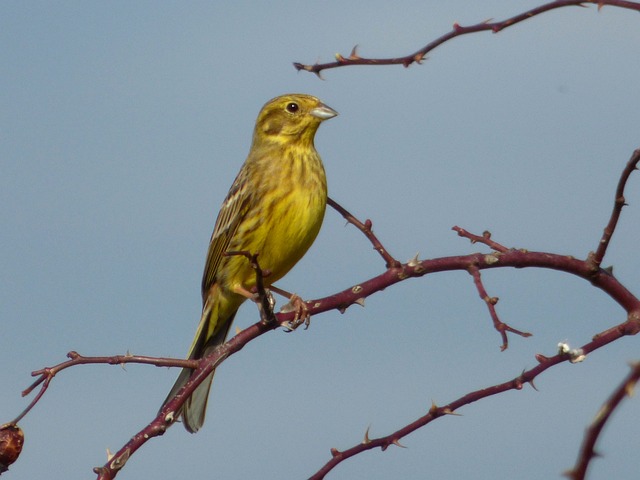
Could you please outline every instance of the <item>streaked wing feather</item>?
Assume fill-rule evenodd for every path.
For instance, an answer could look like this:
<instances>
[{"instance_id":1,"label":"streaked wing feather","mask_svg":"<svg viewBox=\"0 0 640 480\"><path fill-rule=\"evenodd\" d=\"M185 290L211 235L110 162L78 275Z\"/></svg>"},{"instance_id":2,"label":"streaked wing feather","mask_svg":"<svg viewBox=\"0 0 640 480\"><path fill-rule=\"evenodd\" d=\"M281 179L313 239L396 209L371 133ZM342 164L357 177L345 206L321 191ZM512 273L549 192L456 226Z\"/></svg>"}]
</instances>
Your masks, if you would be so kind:
<instances>
[{"instance_id":1,"label":"streaked wing feather","mask_svg":"<svg viewBox=\"0 0 640 480\"><path fill-rule=\"evenodd\" d=\"M209 289L215 281L218 269L224 253L227 249L229 244L248 209L250 197L245 180L244 170L243 168L236 178L219 212L213 232L210 241L202 282L202 288L203 302L205 301Z\"/></svg>"}]
</instances>

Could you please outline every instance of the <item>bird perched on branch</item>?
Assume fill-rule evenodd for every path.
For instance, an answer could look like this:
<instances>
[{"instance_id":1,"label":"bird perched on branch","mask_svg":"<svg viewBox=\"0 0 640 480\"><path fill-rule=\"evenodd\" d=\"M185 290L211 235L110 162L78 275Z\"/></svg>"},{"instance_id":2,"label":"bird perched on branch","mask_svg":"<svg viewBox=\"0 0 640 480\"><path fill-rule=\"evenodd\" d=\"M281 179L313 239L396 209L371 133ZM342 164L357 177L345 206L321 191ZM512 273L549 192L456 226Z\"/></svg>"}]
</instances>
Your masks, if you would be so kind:
<instances>
[{"instance_id":1,"label":"bird perched on branch","mask_svg":"<svg viewBox=\"0 0 640 480\"><path fill-rule=\"evenodd\" d=\"M265 288L283 277L303 256L316 238L323 220L327 197L327 184L322 162L314 146L314 137L320 123L338 114L312 95L289 94L274 98L265 104L257 118L251 148L247 158L230 189L218 215L209 246L202 282L203 309L201 319L188 355L189 359L199 359L210 353L225 340L237 310L245 300L254 296L252 290L256 284L256 274L246 256L225 254L229 252L246 252L259 255L258 259L261 270L270 272L264 279ZM213 376L213 372L193 393L176 415L181 415L186 429L194 434L203 425L209 392ZM183 369L164 403L173 398L189 379L193 370Z\"/></svg>"}]
</instances>

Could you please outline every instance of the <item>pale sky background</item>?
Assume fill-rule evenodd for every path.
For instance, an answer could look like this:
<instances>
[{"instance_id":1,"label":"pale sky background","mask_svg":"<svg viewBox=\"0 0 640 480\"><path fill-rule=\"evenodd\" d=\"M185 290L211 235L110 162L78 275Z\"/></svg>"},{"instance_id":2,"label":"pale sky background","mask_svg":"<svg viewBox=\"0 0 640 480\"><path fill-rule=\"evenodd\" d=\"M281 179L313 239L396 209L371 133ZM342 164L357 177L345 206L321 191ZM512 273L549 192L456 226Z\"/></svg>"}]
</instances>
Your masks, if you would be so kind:
<instances>
[{"instance_id":1,"label":"pale sky background","mask_svg":"<svg viewBox=\"0 0 640 480\"><path fill-rule=\"evenodd\" d=\"M63 361L69 349L88 355L135 354L184 357L201 313L200 282L206 249L218 208L247 153L256 114L267 100L282 93L303 92L318 96L341 114L322 126L315 140L326 166L331 196L361 218L372 218L377 235L399 260L487 251L453 234L453 224L479 233L488 228L503 245L584 257L595 248L611 210L615 185L632 151L640 146L640 18L637 12L612 8L567 8L550 12L494 35L488 32L457 38L434 51L422 67L358 67L326 71L323 80L293 69L291 62L328 61L359 43L362 56L406 55L448 31L455 21L465 24L515 15L542 2L507 1L211 2L1 2L0 7L0 299L1 423L14 417L29 403L19 393L31 383L30 371ZM330 459L330 448L346 449L360 442L368 425L372 438L387 434L424 414L433 400L442 405L471 391L511 379L536 364L534 354L553 355L560 340L581 346L596 333L625 320L622 309L585 281L554 271L499 269L482 274L490 295L500 297L498 311L504 321L535 334L530 340L513 337L506 353L468 274L458 271L405 282L367 299L366 306L314 317L310 330L286 334L279 330L261 337L219 368L205 428L193 436L177 425L136 452L118 479L304 479ZM327 479L555 479L574 464L584 430L606 397L628 372L627 362L639 358L637 338L627 338L597 352L580 364L558 366L537 379L538 392L528 387L467 406L402 440L407 449L374 450L342 463ZM154 417L178 370L131 365L78 367L59 374L38 406L20 423L26 434L25 451L6 479L94 479L93 469ZM322 232L306 257L279 285L308 299L339 291L382 272L385 266L361 234L328 209ZM637 478L640 404L636 398L626 401L602 435L590 478ZM634 174L627 189L628 204L605 261L634 293L640 293L640 175ZM242 329L257 320L255 308L247 303L235 319Z\"/></svg>"}]
</instances>

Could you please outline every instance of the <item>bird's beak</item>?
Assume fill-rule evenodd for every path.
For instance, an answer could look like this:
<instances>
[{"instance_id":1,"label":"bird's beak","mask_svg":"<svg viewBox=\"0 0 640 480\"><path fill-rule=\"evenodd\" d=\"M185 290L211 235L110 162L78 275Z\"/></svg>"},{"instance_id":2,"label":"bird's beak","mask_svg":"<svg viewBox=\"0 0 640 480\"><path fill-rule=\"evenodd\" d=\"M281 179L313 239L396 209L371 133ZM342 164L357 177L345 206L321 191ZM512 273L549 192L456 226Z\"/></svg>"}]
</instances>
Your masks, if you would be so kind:
<instances>
[{"instance_id":1,"label":"bird's beak","mask_svg":"<svg viewBox=\"0 0 640 480\"><path fill-rule=\"evenodd\" d=\"M321 120L326 120L334 117L338 115L338 112L327 106L321 103L321 104L310 111L309 113L313 116Z\"/></svg>"}]
</instances>

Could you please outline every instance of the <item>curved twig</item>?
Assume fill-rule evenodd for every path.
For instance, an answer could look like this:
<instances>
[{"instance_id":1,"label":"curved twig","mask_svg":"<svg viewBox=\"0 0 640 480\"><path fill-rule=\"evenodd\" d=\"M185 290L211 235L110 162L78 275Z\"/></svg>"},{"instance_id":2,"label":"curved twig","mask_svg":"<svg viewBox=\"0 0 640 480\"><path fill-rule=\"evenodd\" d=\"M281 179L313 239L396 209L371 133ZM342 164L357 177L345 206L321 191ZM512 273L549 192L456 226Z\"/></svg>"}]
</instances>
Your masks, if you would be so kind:
<instances>
[{"instance_id":1,"label":"curved twig","mask_svg":"<svg viewBox=\"0 0 640 480\"><path fill-rule=\"evenodd\" d=\"M307 302L310 314L314 315L334 309L343 310L370 295L402 281L438 272L456 270L467 270L474 265L480 270L506 267L521 268L532 267L553 269L566 272L587 280L605 292L628 312L627 321L598 334L594 340L582 347L584 355L624 336L637 334L640 330L640 300L629 291L610 273L602 268L594 271L591 263L566 255L516 250L504 252L481 253L408 262L396 268L390 268L380 275L328 297ZM239 333L202 360L189 381L177 396L165 405L158 416L116 453L113 459L103 466L95 469L99 480L112 479L130 456L134 452L151 438L163 434L167 427L175 421L173 414L193 391L223 360L242 349L248 342L286 322L294 319L296 312L276 313L277 322L265 322L261 320ZM329 462L331 466L326 472L345 459L363 450L394 443L399 438L430 422L437 417L447 413L446 407L452 412L462 406L485 397L514 388L519 388L553 365L573 358L568 352L553 357L537 356L540 364L514 380L469 394L422 418L393 434L371 442L368 448L360 446L336 456Z\"/></svg>"},{"instance_id":2,"label":"curved twig","mask_svg":"<svg viewBox=\"0 0 640 480\"><path fill-rule=\"evenodd\" d=\"M343 460L363 451L378 447L385 449L413 431L444 415L453 413L462 406L507 390L518 389L552 366L565 361L573 361L624 336L637 334L640 330L640 299L630 292L610 271L595 265L592 254L584 261L568 255L510 249L492 240L488 231L481 236L470 233L459 227L453 227L459 235L487 245L495 251L423 260L414 259L402 265L390 255L371 231L371 221L361 223L331 199L330 204L361 230L387 262L387 269L379 275L327 297L307 302L308 313L314 315L334 309L343 311L355 303L361 304L364 298L402 281L444 271L463 270L470 272L482 297L488 297L480 279L480 270L506 267L519 268L531 267L558 270L583 278L606 293L627 312L627 320L597 335L580 349L577 358L574 351L563 351L551 357L536 355L539 365L504 383L470 393L442 407L432 406L427 414L390 435L372 440L366 435L363 443L345 451L332 450L333 458L311 478L321 478ZM262 308L260 321L240 332L202 360L184 360L126 355L103 357L84 357L72 351L68 355L70 360L49 368L38 370L32 374L39 377L24 393L28 393L42 383L42 388L32 403L13 423L22 418L42 396L54 376L62 370L74 365L99 363L108 364L141 363L163 366L191 367L194 371L189 381L171 401L167 402L157 416L103 465L94 469L100 480L113 479L134 452L152 438L163 434L176 420L175 413L203 380L228 357L239 351L250 341L295 319L296 311L273 314L267 293L261 283L263 273L259 267L256 256L242 252L233 252L237 254L249 255L258 277L258 303ZM640 158L640 150L637 150L625 169L618 186L617 198L624 187L631 172ZM614 233L621 207L617 201L607 232L608 238ZM498 326L503 324L495 315L494 323Z\"/></svg>"},{"instance_id":3,"label":"curved twig","mask_svg":"<svg viewBox=\"0 0 640 480\"><path fill-rule=\"evenodd\" d=\"M109 364L110 365L123 365L129 363L145 364L154 365L160 367L170 367L193 368L198 366L198 360L187 360L171 358L155 357L132 355L131 354L108 356L83 356L73 350L66 355L70 360L65 361L51 367L46 367L32 372L31 375L39 378L22 392L23 397L29 395L37 386L42 385L39 392L25 409L13 420L9 423L17 424L38 402L42 397L48 388L51 381L56 374L68 368L78 365Z\"/></svg>"},{"instance_id":4,"label":"curved twig","mask_svg":"<svg viewBox=\"0 0 640 480\"><path fill-rule=\"evenodd\" d=\"M591 256L584 261L568 255L509 249L493 241L487 232L481 236L475 235L459 227L453 227L459 235L489 246L495 250L491 252L423 260L415 259L400 265L390 255L387 264L395 265L379 275L328 297L307 302L309 315L314 315L334 309L344 311L355 303L361 304L364 298L402 281L444 271L465 270L473 274L477 287L479 282L479 272L484 269L512 267L517 268L533 267L552 269L566 272L584 279L605 292L627 312L626 321L594 336L593 340L579 349L579 358L624 336L637 334L640 330L640 300L620 283L610 271L594 265ZM280 313L275 315L277 321L260 321L242 331L200 361L190 379L176 397L166 404L153 421L130 439L104 466L95 468L99 480L112 480L133 453L150 439L163 433L175 421L174 414L200 383L226 358L242 349L248 342L288 321L295 320L295 312ZM401 438L441 416L455 412L458 408L486 397L512 389L521 389L525 383L532 383L534 378L552 366L565 361L578 361L573 351L563 351L552 357L536 355L539 365L523 373L515 379L470 393L443 407L433 406L426 415L390 435L373 440L366 435L363 443L345 451L332 450L332 459L311 478L319 479L342 461L363 451L378 447L385 449L392 444L397 444ZM331 205L338 210L346 212L345 218L360 228L376 247L379 242L370 230L370 222L363 224L332 200ZM386 249L380 245L380 254L386 259ZM483 287L477 289L483 297L487 294ZM256 264L257 275L263 275L252 256ZM263 288L259 294L264 298L265 293ZM615 230L615 221L609 235Z\"/></svg>"},{"instance_id":5,"label":"curved twig","mask_svg":"<svg viewBox=\"0 0 640 480\"><path fill-rule=\"evenodd\" d=\"M335 55L336 61L325 63L316 63L312 65L296 62L292 63L298 71L302 70L314 73L319 77L323 70L356 65L401 65L408 67L414 63L420 64L426 59L427 53L446 42L456 37L481 31L490 31L495 33L545 12L563 7L574 6L583 7L587 4L596 4L599 10L604 5L640 11L640 3L621 0L558 0L537 7L499 22L492 22L486 21L473 25L464 27L454 22L452 30L426 45L417 51L405 56L389 58L365 58L357 55L357 46L353 48L349 56L345 57L340 54Z\"/></svg>"},{"instance_id":6,"label":"curved twig","mask_svg":"<svg viewBox=\"0 0 640 480\"><path fill-rule=\"evenodd\" d=\"M430 407L428 413L402 428L388 435L370 440L367 430L364 441L344 451L332 448L331 452L332 458L312 476L308 480L321 480L342 461L368 450L379 448L383 451L392 445L399 445L399 440L420 428L443 416L454 414L462 407L482 399L511 390L521 390L526 383L532 384L535 378L549 368L560 363L572 360L569 353L560 353L552 357L538 356L540 363L535 367L521 373L518 377L490 387L481 389L467 394L446 405L439 407L434 404ZM595 336L597 338L581 347L585 355L625 335L627 328L626 322L613 329Z\"/></svg>"}]
</instances>

